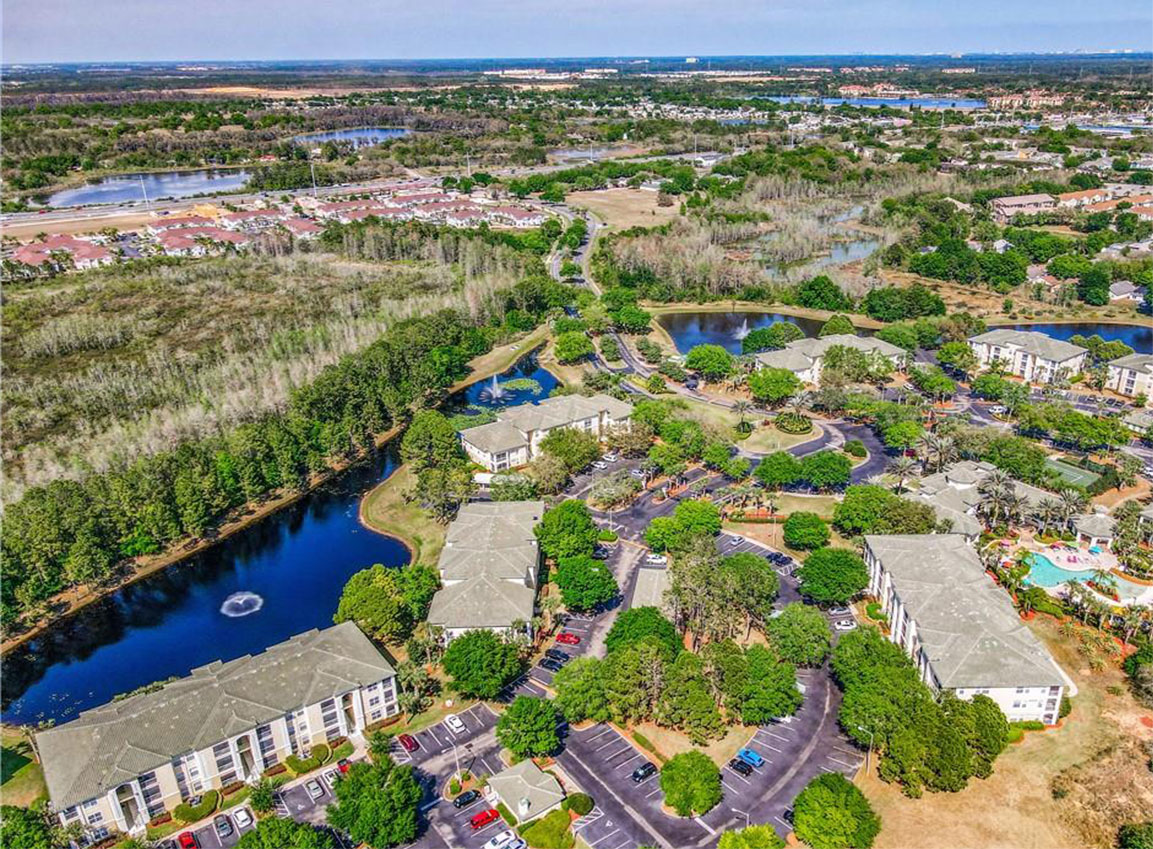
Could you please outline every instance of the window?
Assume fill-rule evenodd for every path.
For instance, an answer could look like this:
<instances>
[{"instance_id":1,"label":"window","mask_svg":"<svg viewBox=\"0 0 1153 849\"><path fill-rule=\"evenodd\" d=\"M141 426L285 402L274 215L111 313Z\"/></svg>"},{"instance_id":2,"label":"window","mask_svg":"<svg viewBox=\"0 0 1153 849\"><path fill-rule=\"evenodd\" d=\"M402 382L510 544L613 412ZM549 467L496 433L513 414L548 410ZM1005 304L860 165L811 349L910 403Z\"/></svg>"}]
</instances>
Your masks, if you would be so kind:
<instances>
[{"instance_id":1,"label":"window","mask_svg":"<svg viewBox=\"0 0 1153 849\"><path fill-rule=\"evenodd\" d=\"M103 813L99 808L99 801L96 799L92 799L83 803L84 816L88 825L95 825L103 822Z\"/></svg>"},{"instance_id":2,"label":"window","mask_svg":"<svg viewBox=\"0 0 1153 849\"><path fill-rule=\"evenodd\" d=\"M368 704L370 707L374 707L380 704L380 696L373 696L368 700Z\"/></svg>"}]
</instances>

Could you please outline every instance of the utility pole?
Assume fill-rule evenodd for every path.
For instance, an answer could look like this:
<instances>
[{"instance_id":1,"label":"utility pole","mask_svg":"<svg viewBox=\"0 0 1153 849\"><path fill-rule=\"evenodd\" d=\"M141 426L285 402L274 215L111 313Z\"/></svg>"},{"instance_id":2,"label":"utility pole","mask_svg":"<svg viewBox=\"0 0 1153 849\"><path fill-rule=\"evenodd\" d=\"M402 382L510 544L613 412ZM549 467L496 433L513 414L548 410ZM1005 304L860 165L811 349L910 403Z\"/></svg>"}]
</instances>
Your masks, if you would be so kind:
<instances>
[{"instance_id":1,"label":"utility pole","mask_svg":"<svg viewBox=\"0 0 1153 849\"><path fill-rule=\"evenodd\" d=\"M142 174L138 175L145 203L146 209L150 208L150 203L145 183Z\"/></svg>"},{"instance_id":2,"label":"utility pole","mask_svg":"<svg viewBox=\"0 0 1153 849\"><path fill-rule=\"evenodd\" d=\"M857 729L869 735L869 745L866 756L866 773L870 772L870 758L874 740L874 731L866 729L862 726L857 726Z\"/></svg>"},{"instance_id":3,"label":"utility pole","mask_svg":"<svg viewBox=\"0 0 1153 849\"><path fill-rule=\"evenodd\" d=\"M310 160L310 170L312 182L312 191L314 198L317 194L317 186L315 174L315 167L314 163Z\"/></svg>"}]
</instances>

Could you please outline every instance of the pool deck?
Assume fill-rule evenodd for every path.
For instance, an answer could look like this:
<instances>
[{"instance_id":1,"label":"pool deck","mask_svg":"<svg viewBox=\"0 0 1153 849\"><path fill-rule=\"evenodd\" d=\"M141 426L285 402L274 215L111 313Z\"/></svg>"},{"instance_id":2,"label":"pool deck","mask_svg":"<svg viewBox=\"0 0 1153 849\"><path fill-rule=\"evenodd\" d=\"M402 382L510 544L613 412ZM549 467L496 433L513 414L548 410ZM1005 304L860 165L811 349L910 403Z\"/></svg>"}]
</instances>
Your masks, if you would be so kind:
<instances>
[{"instance_id":1,"label":"pool deck","mask_svg":"<svg viewBox=\"0 0 1153 849\"><path fill-rule=\"evenodd\" d=\"M1108 571L1117 579L1119 592L1122 598L1118 601L1097 593L1104 600L1124 607L1153 604L1153 587L1137 583L1120 571L1118 559L1112 551L1104 549L1097 553L1090 552L1088 547L1076 547L1071 549L1062 544L1054 547L1027 537L1022 544L1013 549L1006 549L1006 555L1010 557L1018 550L1023 549L1043 556L1056 568L1070 572L1070 580L1076 579L1079 573L1098 570ZM1052 587L1041 587L1054 596L1062 584ZM1133 595L1126 594L1129 588L1133 588Z\"/></svg>"}]
</instances>

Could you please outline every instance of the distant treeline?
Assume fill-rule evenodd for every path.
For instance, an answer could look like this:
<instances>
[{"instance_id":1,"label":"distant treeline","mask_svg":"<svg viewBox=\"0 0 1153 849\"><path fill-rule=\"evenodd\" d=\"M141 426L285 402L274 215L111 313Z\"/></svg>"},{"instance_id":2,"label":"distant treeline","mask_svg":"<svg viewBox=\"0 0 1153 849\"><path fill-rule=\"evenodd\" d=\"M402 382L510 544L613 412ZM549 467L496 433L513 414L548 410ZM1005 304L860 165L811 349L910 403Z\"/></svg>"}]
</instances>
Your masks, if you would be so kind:
<instances>
[{"instance_id":1,"label":"distant treeline","mask_svg":"<svg viewBox=\"0 0 1153 849\"><path fill-rule=\"evenodd\" d=\"M374 436L405 420L413 410L440 402L453 382L468 374L467 360L491 349L496 342L539 322L548 311L567 304L573 290L543 277L531 277L497 294L491 303L479 307L474 318L452 309L397 323L376 342L323 371L314 382L293 392L283 411L266 414L223 435L195 441L107 473L93 474L81 481L63 480L31 489L5 512L2 534L3 580L0 590L0 618L5 624L71 585L104 581L112 575L122 558L158 552L185 535L201 535L230 510L265 497L283 487L301 487L310 475L371 448Z\"/></svg>"}]
</instances>

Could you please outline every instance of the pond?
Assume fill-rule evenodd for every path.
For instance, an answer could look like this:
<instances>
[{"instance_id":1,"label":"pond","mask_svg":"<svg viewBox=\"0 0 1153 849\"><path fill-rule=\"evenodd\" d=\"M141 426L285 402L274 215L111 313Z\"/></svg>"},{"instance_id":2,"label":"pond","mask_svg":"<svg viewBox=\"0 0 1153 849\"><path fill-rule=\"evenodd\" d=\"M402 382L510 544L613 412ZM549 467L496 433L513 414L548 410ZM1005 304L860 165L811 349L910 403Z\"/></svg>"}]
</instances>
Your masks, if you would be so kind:
<instances>
[{"instance_id":1,"label":"pond","mask_svg":"<svg viewBox=\"0 0 1153 849\"><path fill-rule=\"evenodd\" d=\"M997 325L998 328L1007 328L1040 332L1060 340L1068 340L1075 335L1089 336L1098 335L1108 341L1121 341L1139 353L1153 353L1153 327L1123 324L1094 323L1051 323L1008 325Z\"/></svg>"},{"instance_id":2,"label":"pond","mask_svg":"<svg viewBox=\"0 0 1153 849\"><path fill-rule=\"evenodd\" d=\"M362 495L394 471L398 461L395 443L290 505L202 553L126 587L88 607L5 655L2 669L3 721L32 724L46 719L64 721L119 694L168 677L186 675L196 666L260 651L295 634L330 625L344 584L353 573L376 563L399 567L409 561L409 551L398 541L362 527L357 516ZM536 381L541 390L508 389L495 400L485 393L493 384L485 380L453 395L445 405L450 410L501 406L547 396L558 381L528 356L504 373L496 383Z\"/></svg>"},{"instance_id":3,"label":"pond","mask_svg":"<svg viewBox=\"0 0 1153 849\"><path fill-rule=\"evenodd\" d=\"M293 141L306 144L314 144L319 145L329 141L340 142L351 142L353 148L373 146L393 139L408 135L412 132L408 128L386 127L368 127L362 128L345 129L301 134L294 137Z\"/></svg>"},{"instance_id":4,"label":"pond","mask_svg":"<svg viewBox=\"0 0 1153 849\"><path fill-rule=\"evenodd\" d=\"M719 345L734 353L740 354L743 339L753 330L781 321L793 323L802 329L807 336L816 336L824 322L820 320L766 312L688 312L663 314L658 320L669 334L678 349L683 355L696 345L705 344Z\"/></svg>"},{"instance_id":5,"label":"pond","mask_svg":"<svg viewBox=\"0 0 1153 849\"><path fill-rule=\"evenodd\" d=\"M233 191L243 188L250 176L248 171L241 169L203 169L197 170L119 175L101 178L82 186L61 190L49 196L47 204L54 207L83 206L87 205L152 201L163 199L175 199Z\"/></svg>"}]
</instances>

